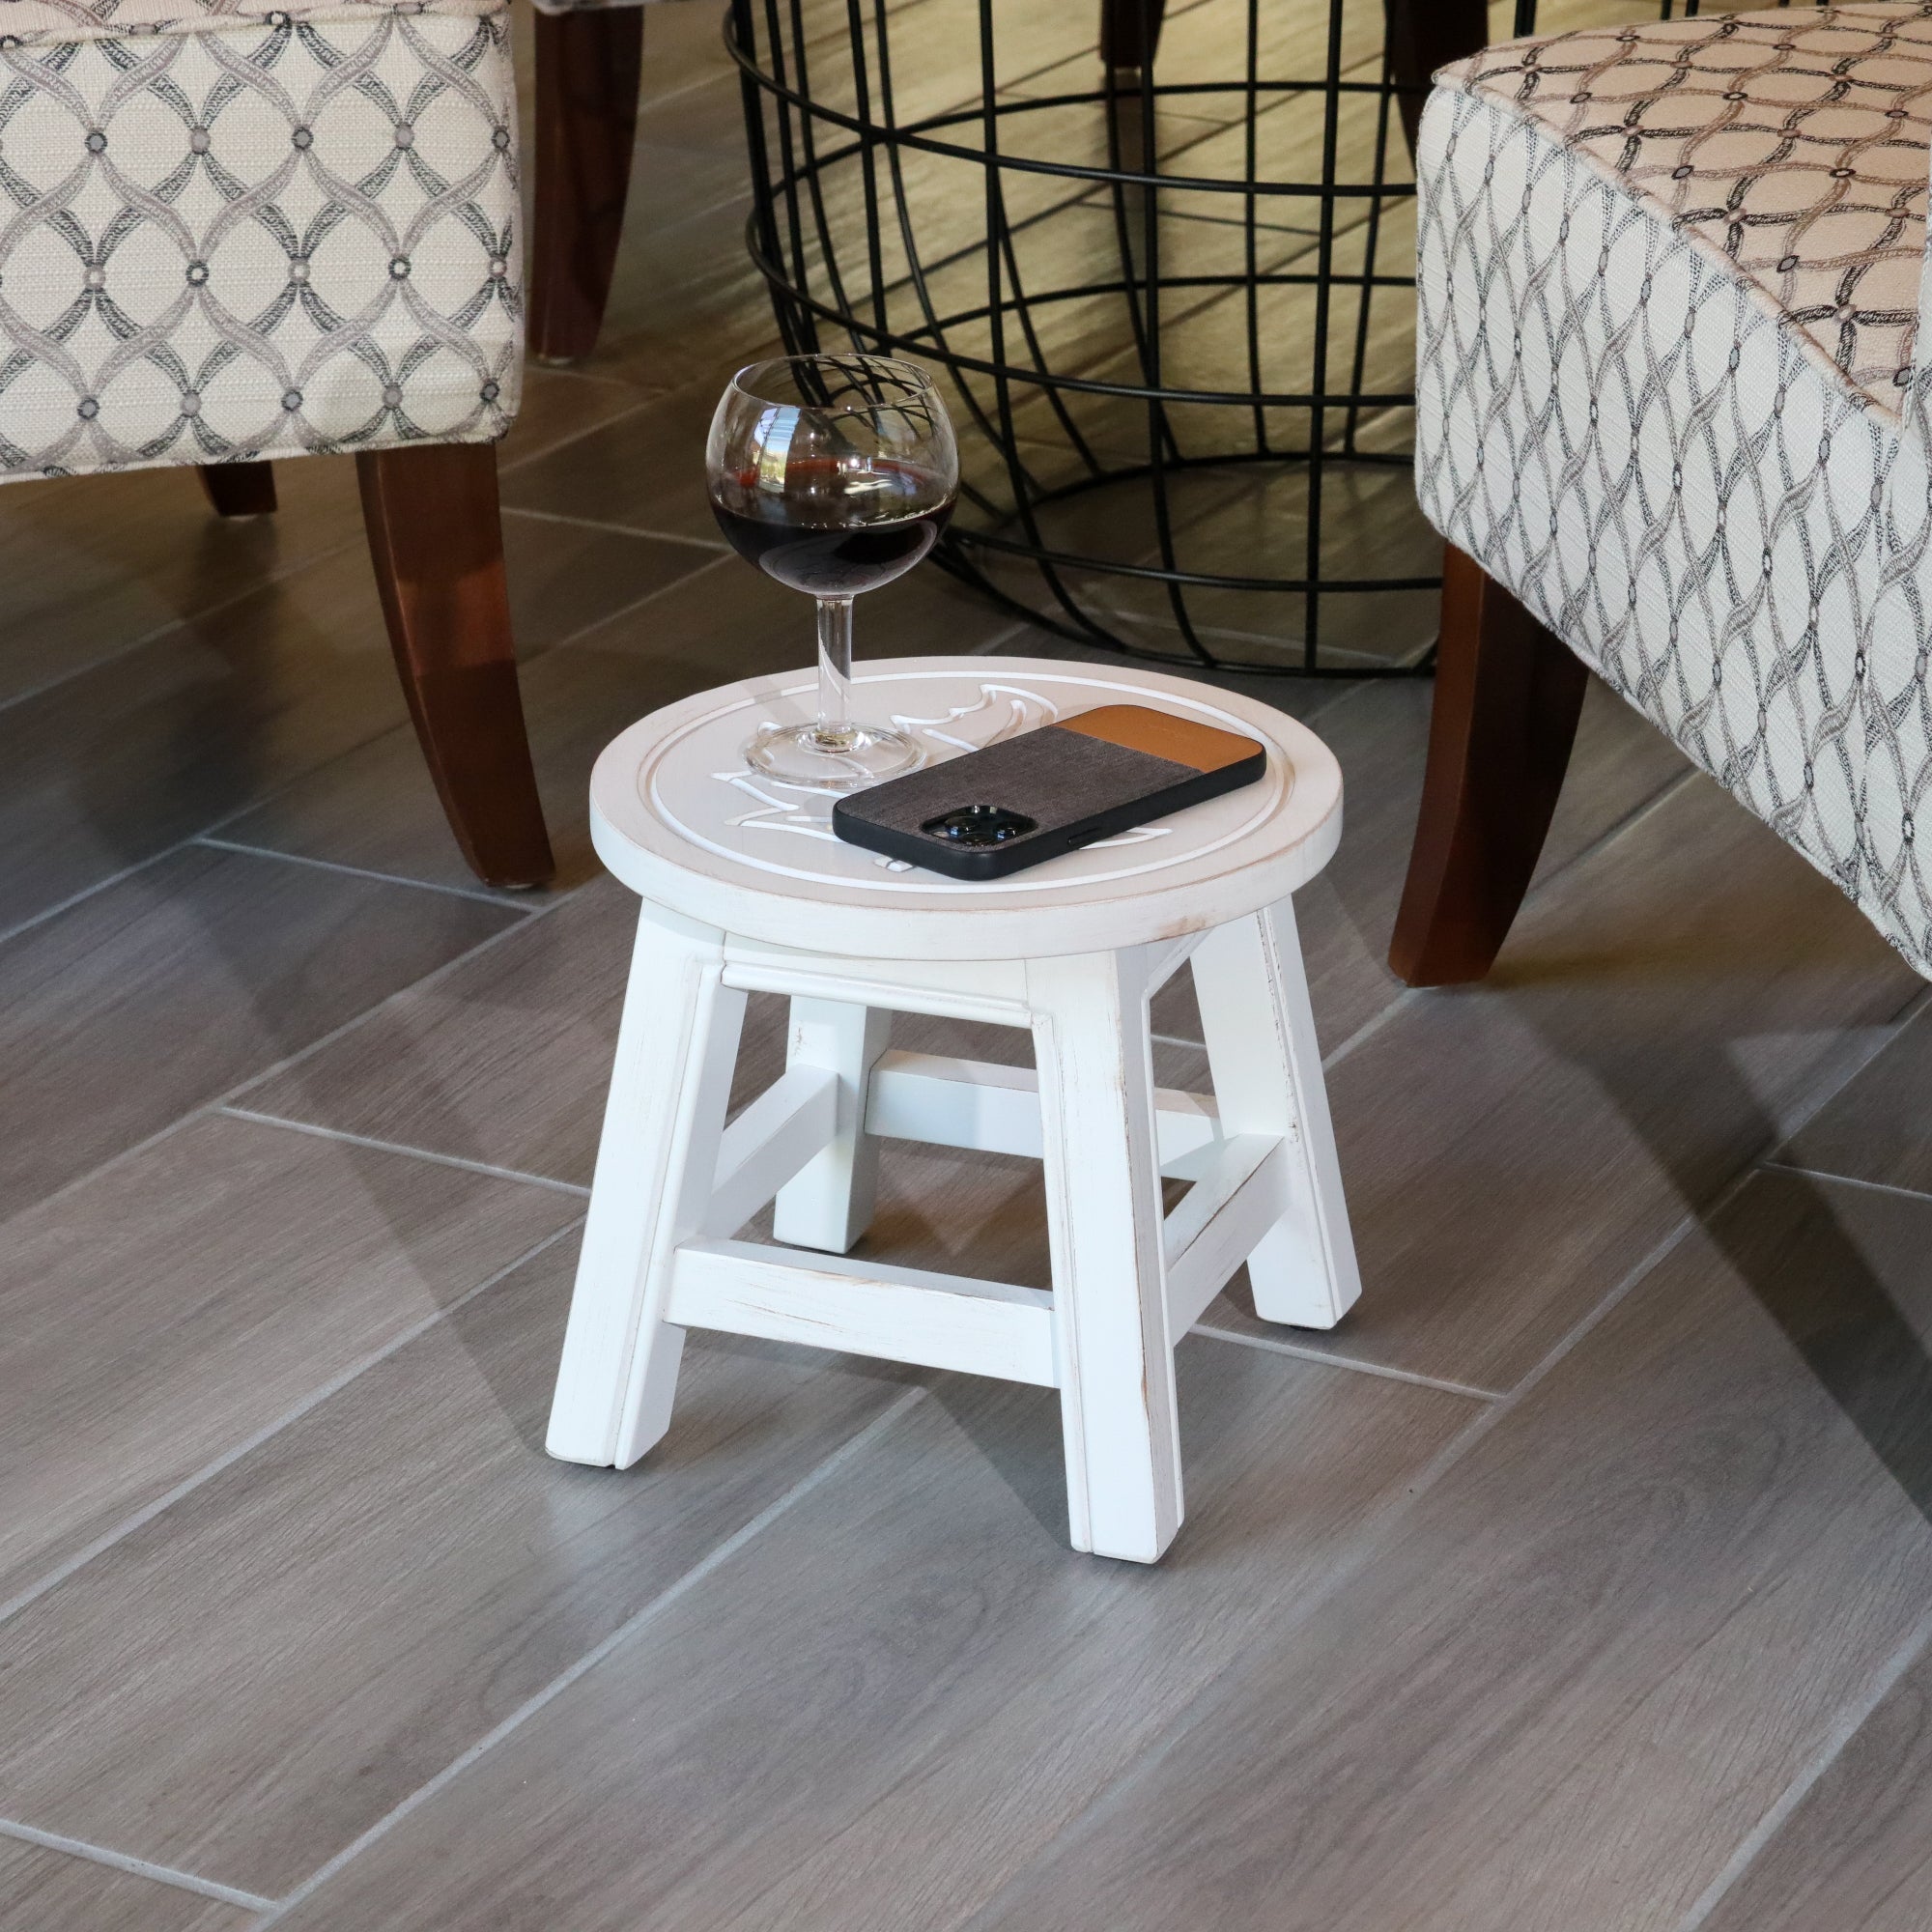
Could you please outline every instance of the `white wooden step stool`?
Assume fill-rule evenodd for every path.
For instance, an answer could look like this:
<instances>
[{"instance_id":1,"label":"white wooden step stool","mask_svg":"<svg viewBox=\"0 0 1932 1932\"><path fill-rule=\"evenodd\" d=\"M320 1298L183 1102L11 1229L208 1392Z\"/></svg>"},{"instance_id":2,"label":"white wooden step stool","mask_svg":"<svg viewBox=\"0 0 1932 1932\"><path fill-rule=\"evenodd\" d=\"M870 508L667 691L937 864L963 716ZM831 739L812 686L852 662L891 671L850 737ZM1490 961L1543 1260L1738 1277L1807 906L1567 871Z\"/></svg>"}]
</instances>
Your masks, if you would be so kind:
<instances>
[{"instance_id":1,"label":"white wooden step stool","mask_svg":"<svg viewBox=\"0 0 1932 1932\"><path fill-rule=\"evenodd\" d=\"M1074 1548L1148 1562L1161 1556L1183 1519L1173 1346L1245 1260L1263 1319L1325 1329L1360 1293L1290 895L1327 862L1341 834L1341 775L1327 748L1282 712L1148 669L945 657L865 666L855 708L919 733L939 758L1108 702L1142 701L1263 740L1270 762L1259 783L995 884L965 884L885 861L832 837L828 798L790 791L744 768L739 751L759 724L809 715L812 675L747 681L667 707L622 733L599 758L590 787L593 838L606 865L644 901L547 1444L560 1458L628 1467L667 1432L685 1328L705 1327L1059 1388ZM1044 1160L1053 1293L827 1255L845 1255L867 1229L879 1137L1027 1154ZM1169 975L1192 961L1215 1097L1152 1087L1148 1001ZM895 1009L1030 1028L1038 1072L887 1050ZM788 1070L726 1127L724 1115L748 991L791 997ZM774 1198L776 1247L733 1238ZM1161 1176L1194 1183L1163 1217Z\"/></svg>"}]
</instances>

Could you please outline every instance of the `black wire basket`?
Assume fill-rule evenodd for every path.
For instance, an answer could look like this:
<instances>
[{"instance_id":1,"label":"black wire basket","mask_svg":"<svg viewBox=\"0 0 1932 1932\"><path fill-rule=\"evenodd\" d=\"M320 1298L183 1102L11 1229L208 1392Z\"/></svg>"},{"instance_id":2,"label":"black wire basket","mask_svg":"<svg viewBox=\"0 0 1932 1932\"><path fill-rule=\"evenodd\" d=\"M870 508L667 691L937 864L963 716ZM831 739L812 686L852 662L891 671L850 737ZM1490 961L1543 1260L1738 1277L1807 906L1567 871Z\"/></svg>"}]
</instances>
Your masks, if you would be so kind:
<instances>
[{"instance_id":1,"label":"black wire basket","mask_svg":"<svg viewBox=\"0 0 1932 1932\"><path fill-rule=\"evenodd\" d=\"M1412 484L1414 185L1406 134L1433 62L1481 39L1481 0L1178 0L1163 24L1157 0L731 0L725 40L741 74L755 197L748 237L792 353L845 346L913 356L950 377L961 428L962 497L940 558L955 575L1068 639L1137 657L1235 671L1357 677L1427 671L1433 659L1441 546L1417 510ZM1595 0L1557 1L1551 26L1606 17ZM1524 0L1500 26L1532 32L1536 8Z\"/></svg>"}]
</instances>

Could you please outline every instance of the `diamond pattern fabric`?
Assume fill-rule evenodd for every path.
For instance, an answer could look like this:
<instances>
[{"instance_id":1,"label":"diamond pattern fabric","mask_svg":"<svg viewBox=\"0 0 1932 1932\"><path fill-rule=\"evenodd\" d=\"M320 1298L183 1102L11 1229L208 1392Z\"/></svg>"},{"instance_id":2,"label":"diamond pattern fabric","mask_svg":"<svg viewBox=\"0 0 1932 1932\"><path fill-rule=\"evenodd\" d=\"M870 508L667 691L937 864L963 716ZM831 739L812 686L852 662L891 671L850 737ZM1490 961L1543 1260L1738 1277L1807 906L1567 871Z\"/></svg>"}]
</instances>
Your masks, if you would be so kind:
<instances>
[{"instance_id":1,"label":"diamond pattern fabric","mask_svg":"<svg viewBox=\"0 0 1932 1932\"><path fill-rule=\"evenodd\" d=\"M1420 144L1418 490L1430 519L1693 758L1844 890L1918 969L1932 978L1932 890L1918 834L1932 781L1932 483L1914 353L1931 158L1932 6L1914 1L1662 24L1503 46L1444 72L1425 119Z\"/></svg>"},{"instance_id":2,"label":"diamond pattern fabric","mask_svg":"<svg viewBox=\"0 0 1932 1932\"><path fill-rule=\"evenodd\" d=\"M0 0L0 47L45 45L69 42L127 39L153 34L198 33L262 22L277 25L290 20L344 20L389 14L415 15L423 14L483 15L500 11L502 0L437 0L433 8L418 0Z\"/></svg>"},{"instance_id":3,"label":"diamond pattern fabric","mask_svg":"<svg viewBox=\"0 0 1932 1932\"><path fill-rule=\"evenodd\" d=\"M381 447L419 440L493 440L508 428L520 389L522 312L515 110L504 10L349 5L273 14L197 4L190 25L154 0L68 8L58 0L0 0L0 479ZM56 39L51 22L70 12L93 23ZM130 20L142 30L117 39L92 29Z\"/></svg>"},{"instance_id":4,"label":"diamond pattern fabric","mask_svg":"<svg viewBox=\"0 0 1932 1932\"><path fill-rule=\"evenodd\" d=\"M1636 195L1654 213L1714 248L1882 406L1896 412L1912 360L1926 228L1929 149L1932 145L1932 18L1919 4L1848 4L1816 13L1796 9L1584 32L1498 47L1443 71L1437 81L1511 106Z\"/></svg>"}]
</instances>

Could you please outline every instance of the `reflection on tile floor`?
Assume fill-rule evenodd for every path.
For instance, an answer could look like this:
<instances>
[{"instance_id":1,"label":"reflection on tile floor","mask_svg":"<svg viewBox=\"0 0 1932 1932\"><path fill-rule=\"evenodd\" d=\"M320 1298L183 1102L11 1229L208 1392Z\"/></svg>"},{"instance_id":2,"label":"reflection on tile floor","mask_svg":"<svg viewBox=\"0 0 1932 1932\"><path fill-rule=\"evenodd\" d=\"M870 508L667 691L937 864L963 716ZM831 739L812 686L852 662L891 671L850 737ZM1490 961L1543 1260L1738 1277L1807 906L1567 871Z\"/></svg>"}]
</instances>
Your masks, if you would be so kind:
<instances>
[{"instance_id":1,"label":"reflection on tile floor","mask_svg":"<svg viewBox=\"0 0 1932 1932\"><path fill-rule=\"evenodd\" d=\"M694 1338L670 1437L624 1475L550 1463L540 1442L621 991L632 902L596 868L582 811L591 758L634 716L725 677L805 659L806 613L721 550L700 495L700 435L724 370L772 337L743 240L736 92L709 7L653 10L632 227L605 344L582 370L534 372L502 481L530 729L564 873L541 897L481 890L451 848L395 688L343 463L284 464L277 519L219 525L187 479L162 472L9 488L0 511L0 1932L427 1928L516 1932L1207 1927L1402 1932L1925 1932L1932 1788L1932 1315L1922 1260L1932 1236L1921 990L1845 902L1604 690L1593 691L1536 891L1492 981L1458 993L1405 993L1382 963L1418 799L1428 686L1233 680L1305 718L1344 763L1350 833L1298 905L1366 1281L1362 1304L1332 1336L1264 1327L1238 1278L1179 1354L1190 1520L1158 1572L1069 1555L1051 1395L724 1338ZM1024 1162L895 1146L868 1251L952 1270L1047 1281L1039 1177ZM862 652L1088 655L925 572L867 601ZM1293 508L1294 479L1228 484L1184 534L1205 558L1263 553ZM1065 12L1035 8L1009 87L1049 93L1093 59ZM1183 978L1155 1008L1159 1078L1200 1082L1199 1020ZM1021 1037L905 1019L900 1043L1025 1060ZM754 1001L739 1097L778 1065L784 1012ZM1378 545L1407 512L1371 491L1338 531ZM1197 0L1183 55L1206 60L1228 0ZM903 0L938 35L957 28L955 0ZM1226 635L1262 636L1264 619L1229 604Z\"/></svg>"}]
</instances>

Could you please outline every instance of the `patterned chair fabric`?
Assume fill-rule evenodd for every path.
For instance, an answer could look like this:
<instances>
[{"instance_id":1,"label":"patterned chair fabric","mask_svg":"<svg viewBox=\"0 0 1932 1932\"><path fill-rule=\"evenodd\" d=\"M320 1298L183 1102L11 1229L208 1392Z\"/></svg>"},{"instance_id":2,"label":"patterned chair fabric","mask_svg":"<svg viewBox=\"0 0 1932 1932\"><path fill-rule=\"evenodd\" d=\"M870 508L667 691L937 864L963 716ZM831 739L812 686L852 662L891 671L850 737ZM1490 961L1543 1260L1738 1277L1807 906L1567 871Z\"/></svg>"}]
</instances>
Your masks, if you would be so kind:
<instances>
[{"instance_id":1,"label":"patterned chair fabric","mask_svg":"<svg viewBox=\"0 0 1932 1932\"><path fill-rule=\"evenodd\" d=\"M1845 891L1918 971L1932 978L1932 330L1919 330L1932 156L1932 3L1876 1L1571 33L1495 47L1441 72L1420 134L1418 488L1431 521L1684 750Z\"/></svg>"},{"instance_id":2,"label":"patterned chair fabric","mask_svg":"<svg viewBox=\"0 0 1932 1932\"><path fill-rule=\"evenodd\" d=\"M0 479L497 439L508 428L520 395L523 328L515 110L504 0L335 0L270 7L217 0L0 0Z\"/></svg>"}]
</instances>

